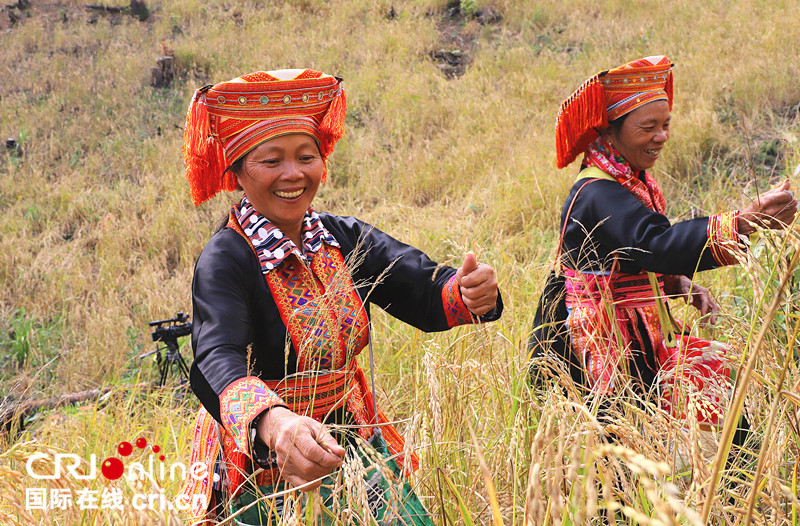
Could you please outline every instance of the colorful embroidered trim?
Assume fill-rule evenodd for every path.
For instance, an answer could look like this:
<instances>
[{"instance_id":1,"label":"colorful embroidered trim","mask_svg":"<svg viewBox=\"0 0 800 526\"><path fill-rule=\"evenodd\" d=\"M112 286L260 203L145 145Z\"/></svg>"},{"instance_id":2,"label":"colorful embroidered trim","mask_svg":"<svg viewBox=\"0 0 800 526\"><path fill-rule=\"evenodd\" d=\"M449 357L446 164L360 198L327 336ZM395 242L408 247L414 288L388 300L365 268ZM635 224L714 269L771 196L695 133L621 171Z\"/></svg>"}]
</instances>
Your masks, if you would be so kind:
<instances>
[{"instance_id":1,"label":"colorful embroidered trim","mask_svg":"<svg viewBox=\"0 0 800 526\"><path fill-rule=\"evenodd\" d=\"M292 253L302 257L300 250L285 234L267 219L257 212L245 195L239 204L232 207L231 212L254 249L258 258L262 273L266 274L278 265ZM303 248L306 256L316 252L321 248L323 242L334 247L339 247L339 243L325 228L314 208L309 208L303 220L302 227Z\"/></svg>"},{"instance_id":2,"label":"colorful embroidered trim","mask_svg":"<svg viewBox=\"0 0 800 526\"><path fill-rule=\"evenodd\" d=\"M582 164L583 168L593 166L612 176L620 184L631 193L648 208L657 212L663 214L666 208L665 199L659 185L647 171L644 172L644 182L637 176L622 155L606 141L602 137L598 137L586 150Z\"/></svg>"},{"instance_id":3,"label":"colorful embroidered trim","mask_svg":"<svg viewBox=\"0 0 800 526\"><path fill-rule=\"evenodd\" d=\"M287 80L282 80L265 72L260 72L261 78L248 74L238 79L217 84L207 91L206 98L209 113L215 116L239 120L248 120L252 121L276 118L290 115L305 116L313 116L323 114L328 108L332 99L338 96L342 90L341 82L337 78L318 73L319 77ZM216 131L223 137L228 137L238 132L226 121L227 126L221 127Z\"/></svg>"},{"instance_id":4,"label":"colorful embroidered trim","mask_svg":"<svg viewBox=\"0 0 800 526\"><path fill-rule=\"evenodd\" d=\"M611 121L624 115L643 105L656 100L667 100L671 110L672 106L672 76L671 69L672 65L666 56L652 56L639 59L607 72L601 79L606 96L608 119Z\"/></svg>"},{"instance_id":5,"label":"colorful embroidered trim","mask_svg":"<svg viewBox=\"0 0 800 526\"><path fill-rule=\"evenodd\" d=\"M316 138L317 121L309 117L293 117L291 118L280 118L262 121L247 128L231 138L224 148L227 159L238 159L249 151L254 143L259 144L271 138L292 133L304 133Z\"/></svg>"},{"instance_id":6,"label":"colorful embroidered trim","mask_svg":"<svg viewBox=\"0 0 800 526\"><path fill-rule=\"evenodd\" d=\"M217 435L217 423L214 419L202 406L197 415L192 437L191 455L188 465L192 466L199 462L206 466L207 476L203 478L188 476L186 485L177 498L181 498L191 506L188 511L190 520L194 523L204 518L212 498L213 476L215 465L220 451L220 447ZM203 499L194 499L194 495L202 495Z\"/></svg>"},{"instance_id":7,"label":"colorful embroidered trim","mask_svg":"<svg viewBox=\"0 0 800 526\"><path fill-rule=\"evenodd\" d=\"M474 323L475 317L469 310L464 303L460 291L460 287L456 281L456 277L454 274L444 286L442 290L442 303L448 326L452 328L457 326Z\"/></svg>"},{"instance_id":8,"label":"colorful embroidered trim","mask_svg":"<svg viewBox=\"0 0 800 526\"><path fill-rule=\"evenodd\" d=\"M581 303L605 301L618 307L627 308L648 307L657 305L647 273L629 274L618 273L608 276L580 272L566 268L562 270L566 277L566 303L569 308ZM664 277L658 274L659 290L663 297Z\"/></svg>"},{"instance_id":9,"label":"colorful embroidered trim","mask_svg":"<svg viewBox=\"0 0 800 526\"><path fill-rule=\"evenodd\" d=\"M273 271L264 275L298 357L298 371L308 371L343 368L350 358L358 354L368 343L368 320L364 306L354 287L339 250L334 247L323 246L313 257L310 267L302 263L297 257L289 258Z\"/></svg>"},{"instance_id":10,"label":"colorful embroidered trim","mask_svg":"<svg viewBox=\"0 0 800 526\"><path fill-rule=\"evenodd\" d=\"M736 264L738 261L734 254L735 249L738 247L739 240L738 223L739 211L733 211L711 216L708 223L707 232L709 247L716 262L721 266Z\"/></svg>"},{"instance_id":11,"label":"colorful embroidered trim","mask_svg":"<svg viewBox=\"0 0 800 526\"><path fill-rule=\"evenodd\" d=\"M345 404L358 362L354 359L349 362L347 369L338 370L323 374L304 375L300 374L277 381L268 381L267 385L282 399L293 412L320 420Z\"/></svg>"},{"instance_id":12,"label":"colorful embroidered trim","mask_svg":"<svg viewBox=\"0 0 800 526\"><path fill-rule=\"evenodd\" d=\"M220 412L221 422L236 442L237 447L243 452L249 453L249 425L252 420L267 408L278 405L285 405L281 398L270 389L265 382L253 375L236 380L228 385L220 396Z\"/></svg>"}]
</instances>

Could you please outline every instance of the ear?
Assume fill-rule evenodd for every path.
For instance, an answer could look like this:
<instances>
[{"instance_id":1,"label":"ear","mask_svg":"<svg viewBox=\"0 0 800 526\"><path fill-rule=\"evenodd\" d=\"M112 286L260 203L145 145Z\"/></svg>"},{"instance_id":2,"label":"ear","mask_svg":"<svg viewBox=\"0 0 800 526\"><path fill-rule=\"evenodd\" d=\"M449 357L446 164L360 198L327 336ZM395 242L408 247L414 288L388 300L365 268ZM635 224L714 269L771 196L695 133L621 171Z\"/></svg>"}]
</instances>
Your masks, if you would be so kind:
<instances>
[{"instance_id":1,"label":"ear","mask_svg":"<svg viewBox=\"0 0 800 526\"><path fill-rule=\"evenodd\" d=\"M616 136L616 131L613 126L609 126L599 130L600 135L608 144L613 146L615 142L614 140Z\"/></svg>"},{"instance_id":2,"label":"ear","mask_svg":"<svg viewBox=\"0 0 800 526\"><path fill-rule=\"evenodd\" d=\"M226 172L225 177L231 177L235 180L236 184L236 191L242 191L243 189L240 180L240 170L236 170L232 165Z\"/></svg>"}]
</instances>

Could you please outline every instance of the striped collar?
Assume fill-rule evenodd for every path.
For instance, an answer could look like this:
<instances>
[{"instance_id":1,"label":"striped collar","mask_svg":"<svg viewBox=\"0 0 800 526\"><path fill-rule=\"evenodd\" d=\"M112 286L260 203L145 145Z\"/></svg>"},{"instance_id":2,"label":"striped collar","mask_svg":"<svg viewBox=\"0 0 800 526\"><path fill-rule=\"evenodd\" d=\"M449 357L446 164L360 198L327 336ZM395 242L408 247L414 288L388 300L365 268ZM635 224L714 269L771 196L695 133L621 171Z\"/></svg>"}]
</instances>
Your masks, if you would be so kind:
<instances>
[{"instance_id":1,"label":"striped collar","mask_svg":"<svg viewBox=\"0 0 800 526\"><path fill-rule=\"evenodd\" d=\"M256 211L245 195L239 204L233 206L233 212L242 229L251 241L258 258L262 273L267 273L281 263L292 253L308 263L312 255L321 248L323 242L334 247L340 246L334 237L325 228L313 207L309 207L303 219L302 230L303 245L302 250L277 227Z\"/></svg>"}]
</instances>

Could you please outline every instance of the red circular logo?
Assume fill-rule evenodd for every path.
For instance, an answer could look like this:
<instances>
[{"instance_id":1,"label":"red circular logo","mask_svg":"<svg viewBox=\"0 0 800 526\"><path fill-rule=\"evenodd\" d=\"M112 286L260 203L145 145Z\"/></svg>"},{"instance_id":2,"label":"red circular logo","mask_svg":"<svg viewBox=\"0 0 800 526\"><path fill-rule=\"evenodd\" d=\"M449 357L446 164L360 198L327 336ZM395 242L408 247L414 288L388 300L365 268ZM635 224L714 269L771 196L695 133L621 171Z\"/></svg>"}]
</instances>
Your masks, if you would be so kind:
<instances>
[{"instance_id":1,"label":"red circular logo","mask_svg":"<svg viewBox=\"0 0 800 526\"><path fill-rule=\"evenodd\" d=\"M118 446L118 453L122 456L129 456L132 452L132 445L128 442L124 441L126 442L121 442Z\"/></svg>"},{"instance_id":2,"label":"red circular logo","mask_svg":"<svg viewBox=\"0 0 800 526\"><path fill-rule=\"evenodd\" d=\"M124 466L121 460L112 457L107 459L102 463L101 470L103 476L109 480L115 480L121 478L123 474L124 470Z\"/></svg>"}]
</instances>

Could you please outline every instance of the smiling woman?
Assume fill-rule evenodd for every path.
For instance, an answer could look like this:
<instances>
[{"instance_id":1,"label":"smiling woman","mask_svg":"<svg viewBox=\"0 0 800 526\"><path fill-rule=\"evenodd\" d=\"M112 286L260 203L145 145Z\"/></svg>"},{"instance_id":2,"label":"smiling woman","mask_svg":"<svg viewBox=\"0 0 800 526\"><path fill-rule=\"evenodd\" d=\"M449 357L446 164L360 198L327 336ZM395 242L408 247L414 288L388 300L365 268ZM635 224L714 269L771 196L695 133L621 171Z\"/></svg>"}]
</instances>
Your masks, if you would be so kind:
<instances>
[{"instance_id":1,"label":"smiling woman","mask_svg":"<svg viewBox=\"0 0 800 526\"><path fill-rule=\"evenodd\" d=\"M503 308L493 270L468 253L460 269L437 265L423 253L358 220L315 211L311 203L327 174L326 160L344 132L345 97L341 79L310 70L283 70L254 73L196 91L188 113L184 149L189 185L196 206L223 190L244 190L244 195L231 209L226 225L213 235L196 262L193 285L193 317L191 386L203 406L195 424L191 462L207 465L207 479L190 481L183 493L185 500L201 503L191 509L193 519L216 518L236 510L250 510L234 519L236 524L273 524L295 509L284 500L319 487L325 508L357 513L365 523L431 525L428 514L405 480L417 467L416 455L404 456L404 440L378 408L357 357L370 341L369 309L371 304L424 331L442 331L458 325L498 319ZM361 457L365 474L345 481ZM334 494L330 488L351 488L355 494ZM386 457L386 465L376 466L370 459ZM336 516L337 523L353 520L353 516ZM258 498L263 506L248 506Z\"/></svg>"},{"instance_id":2,"label":"smiling woman","mask_svg":"<svg viewBox=\"0 0 800 526\"><path fill-rule=\"evenodd\" d=\"M681 418L695 412L698 422L716 426L724 415L731 375L721 344L690 337L674 325L663 297L679 295L698 308L707 321L713 323L718 309L706 289L692 282L695 272L737 263L736 251L746 250L746 237L759 225L781 229L792 222L798 205L787 183L763 195L744 211L733 211L671 224L665 214L666 204L660 188L648 170L654 166L669 138L673 92L671 63L664 55L643 58L591 77L560 106L556 130L558 165L562 169L583 154L580 172L562 208L558 257L539 304L530 345L533 358L543 356L551 349L568 362L573 378L605 406L624 395L628 382L639 397L655 393L662 408Z\"/></svg>"},{"instance_id":3,"label":"smiling woman","mask_svg":"<svg viewBox=\"0 0 800 526\"><path fill-rule=\"evenodd\" d=\"M324 164L316 142L311 136L303 134L292 134L277 137L256 147L243 158L243 162L232 168L240 185L255 208L294 242L295 246L302 246L300 229L303 218L318 190L324 171Z\"/></svg>"},{"instance_id":4,"label":"smiling woman","mask_svg":"<svg viewBox=\"0 0 800 526\"><path fill-rule=\"evenodd\" d=\"M607 143L615 147L622 157L626 159L634 172L640 172L653 167L670 136L669 127L671 117L669 103L664 100L658 100L640 107L611 122L610 126L601 130L600 134Z\"/></svg>"}]
</instances>

